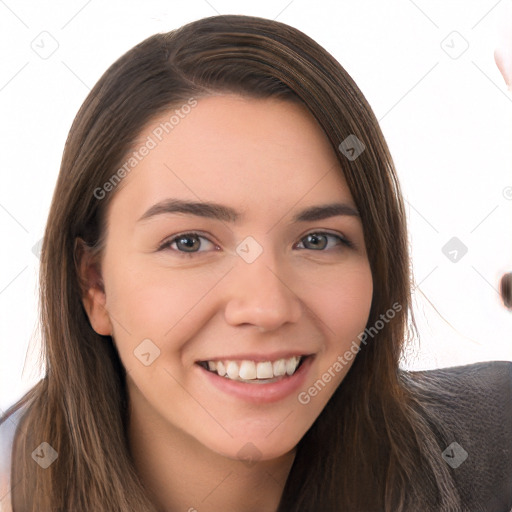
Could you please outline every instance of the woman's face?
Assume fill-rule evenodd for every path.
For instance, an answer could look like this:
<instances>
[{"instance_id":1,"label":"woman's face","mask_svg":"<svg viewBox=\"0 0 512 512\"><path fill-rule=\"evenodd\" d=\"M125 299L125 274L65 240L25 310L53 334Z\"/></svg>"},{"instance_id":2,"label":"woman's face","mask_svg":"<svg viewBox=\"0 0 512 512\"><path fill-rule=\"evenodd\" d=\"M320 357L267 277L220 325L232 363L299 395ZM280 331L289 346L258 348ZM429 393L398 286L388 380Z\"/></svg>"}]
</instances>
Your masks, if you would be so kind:
<instances>
[{"instance_id":1,"label":"woman's face","mask_svg":"<svg viewBox=\"0 0 512 512\"><path fill-rule=\"evenodd\" d=\"M138 162L124 177L109 208L106 248L100 265L105 290L91 289L84 301L93 327L99 333L112 335L127 374L127 385L132 410L162 436L177 432L202 448L232 458L273 459L293 449L321 412L353 362L343 354L359 346L358 336L366 326L372 299L372 279L361 222L333 150L317 122L304 107L285 101L221 95L203 98L169 122L174 110L153 121L139 137ZM304 358L293 374L299 357Z\"/></svg>"}]
</instances>

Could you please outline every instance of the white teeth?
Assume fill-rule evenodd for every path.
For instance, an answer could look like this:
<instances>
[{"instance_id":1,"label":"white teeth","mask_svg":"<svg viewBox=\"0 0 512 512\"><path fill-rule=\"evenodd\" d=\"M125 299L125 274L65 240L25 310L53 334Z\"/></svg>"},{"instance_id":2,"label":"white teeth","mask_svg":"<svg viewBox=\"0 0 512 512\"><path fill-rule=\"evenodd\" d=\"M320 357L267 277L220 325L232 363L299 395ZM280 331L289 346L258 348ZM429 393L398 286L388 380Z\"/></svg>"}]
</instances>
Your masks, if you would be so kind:
<instances>
[{"instance_id":1,"label":"white teeth","mask_svg":"<svg viewBox=\"0 0 512 512\"><path fill-rule=\"evenodd\" d=\"M273 363L273 372L275 376L282 376L286 374L286 360L284 359L279 359Z\"/></svg>"},{"instance_id":2,"label":"white teeth","mask_svg":"<svg viewBox=\"0 0 512 512\"><path fill-rule=\"evenodd\" d=\"M286 372L288 375L292 375L295 371L296 368L298 364L298 362L297 358L293 357L287 360L286 361Z\"/></svg>"},{"instance_id":3,"label":"white teeth","mask_svg":"<svg viewBox=\"0 0 512 512\"><path fill-rule=\"evenodd\" d=\"M280 359L273 362L269 361L259 362L244 360L240 362L228 360L224 361L208 361L207 364L209 370L232 380L245 381L253 381L278 378L286 375L290 376L294 374L301 360L301 356L294 356L287 359Z\"/></svg>"},{"instance_id":4,"label":"white teeth","mask_svg":"<svg viewBox=\"0 0 512 512\"><path fill-rule=\"evenodd\" d=\"M239 369L238 376L242 379L246 380L250 380L255 379L257 374L256 365L253 361L244 360L241 364Z\"/></svg>"},{"instance_id":5,"label":"white teeth","mask_svg":"<svg viewBox=\"0 0 512 512\"><path fill-rule=\"evenodd\" d=\"M221 361L217 361L216 369L217 373L221 376L225 376L226 374L226 369L224 363Z\"/></svg>"},{"instance_id":6,"label":"white teeth","mask_svg":"<svg viewBox=\"0 0 512 512\"><path fill-rule=\"evenodd\" d=\"M266 362L259 362L256 366L256 375L258 379L264 379L273 378L274 376L272 363L268 361Z\"/></svg>"},{"instance_id":7,"label":"white teeth","mask_svg":"<svg viewBox=\"0 0 512 512\"><path fill-rule=\"evenodd\" d=\"M233 361L228 361L226 365L226 369L228 377L231 379L235 379L240 376L239 375L239 367L237 363Z\"/></svg>"}]
</instances>

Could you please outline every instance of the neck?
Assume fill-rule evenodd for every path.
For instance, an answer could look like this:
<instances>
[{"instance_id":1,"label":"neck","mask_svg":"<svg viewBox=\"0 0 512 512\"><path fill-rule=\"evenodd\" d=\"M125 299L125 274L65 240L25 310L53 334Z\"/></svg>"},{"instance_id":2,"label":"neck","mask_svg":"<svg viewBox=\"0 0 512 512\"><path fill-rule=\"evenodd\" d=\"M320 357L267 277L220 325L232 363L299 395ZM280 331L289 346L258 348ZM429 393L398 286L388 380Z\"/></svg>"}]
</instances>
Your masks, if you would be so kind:
<instances>
[{"instance_id":1,"label":"neck","mask_svg":"<svg viewBox=\"0 0 512 512\"><path fill-rule=\"evenodd\" d=\"M136 469L153 502L161 512L217 512L221 510L235 510L239 512L276 512L296 451L285 454L277 459L251 462L228 458L210 450L183 431L175 428L162 420L155 411L131 409L128 431L128 442Z\"/></svg>"}]
</instances>

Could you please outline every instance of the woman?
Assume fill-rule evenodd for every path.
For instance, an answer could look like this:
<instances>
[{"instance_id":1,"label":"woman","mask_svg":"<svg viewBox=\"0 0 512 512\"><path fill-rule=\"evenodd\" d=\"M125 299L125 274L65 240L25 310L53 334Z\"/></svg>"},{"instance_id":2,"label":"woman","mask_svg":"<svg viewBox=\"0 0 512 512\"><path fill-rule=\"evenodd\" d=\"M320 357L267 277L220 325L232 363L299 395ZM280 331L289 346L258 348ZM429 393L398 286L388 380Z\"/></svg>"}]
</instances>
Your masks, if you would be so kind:
<instances>
[{"instance_id":1,"label":"woman","mask_svg":"<svg viewBox=\"0 0 512 512\"><path fill-rule=\"evenodd\" d=\"M361 92L339 63L308 36L285 24L254 17L228 15L202 19L171 32L150 37L125 54L109 68L85 100L69 133L42 246L40 281L46 375L2 420L23 406L13 451L12 494L13 511L146 511L211 510L264 511L456 511L465 509L450 468L439 455L451 442L429 398L436 383L410 385L398 368L402 348L409 335L410 282L405 213L393 163L375 116Z\"/></svg>"}]
</instances>

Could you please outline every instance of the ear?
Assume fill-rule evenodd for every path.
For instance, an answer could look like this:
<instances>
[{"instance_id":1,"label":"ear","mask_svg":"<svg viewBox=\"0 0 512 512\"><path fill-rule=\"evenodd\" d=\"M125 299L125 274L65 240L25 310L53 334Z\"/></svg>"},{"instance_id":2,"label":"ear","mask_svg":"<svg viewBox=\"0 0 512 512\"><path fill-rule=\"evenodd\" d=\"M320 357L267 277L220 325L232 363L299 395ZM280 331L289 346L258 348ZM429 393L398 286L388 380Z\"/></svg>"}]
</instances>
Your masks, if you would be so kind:
<instances>
[{"instance_id":1,"label":"ear","mask_svg":"<svg viewBox=\"0 0 512 512\"><path fill-rule=\"evenodd\" d=\"M74 257L81 290L81 299L91 325L95 332L101 335L112 335L112 326L108 312L106 308L106 295L102 278L100 266L96 256L91 249L82 238L78 237L75 240Z\"/></svg>"}]
</instances>

